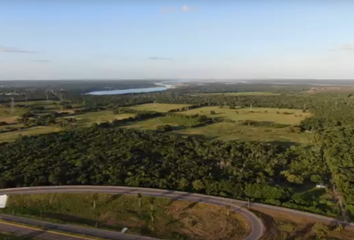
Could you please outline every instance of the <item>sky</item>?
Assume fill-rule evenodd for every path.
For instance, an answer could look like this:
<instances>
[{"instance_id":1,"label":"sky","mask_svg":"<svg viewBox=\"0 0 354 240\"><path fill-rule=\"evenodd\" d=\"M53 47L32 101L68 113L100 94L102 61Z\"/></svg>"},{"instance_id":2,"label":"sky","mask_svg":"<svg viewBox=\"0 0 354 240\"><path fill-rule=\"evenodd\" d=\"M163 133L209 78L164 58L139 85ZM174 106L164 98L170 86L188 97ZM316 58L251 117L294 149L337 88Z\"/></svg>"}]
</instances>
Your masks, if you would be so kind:
<instances>
[{"instance_id":1,"label":"sky","mask_svg":"<svg viewBox=\"0 0 354 240\"><path fill-rule=\"evenodd\" d=\"M53 79L176 79L271 79L278 78L295 79L299 78L324 79L354 79L354 1L336 0L270 0L264 1L256 0L113 0L2 0L0 4L0 80Z\"/></svg>"}]
</instances>

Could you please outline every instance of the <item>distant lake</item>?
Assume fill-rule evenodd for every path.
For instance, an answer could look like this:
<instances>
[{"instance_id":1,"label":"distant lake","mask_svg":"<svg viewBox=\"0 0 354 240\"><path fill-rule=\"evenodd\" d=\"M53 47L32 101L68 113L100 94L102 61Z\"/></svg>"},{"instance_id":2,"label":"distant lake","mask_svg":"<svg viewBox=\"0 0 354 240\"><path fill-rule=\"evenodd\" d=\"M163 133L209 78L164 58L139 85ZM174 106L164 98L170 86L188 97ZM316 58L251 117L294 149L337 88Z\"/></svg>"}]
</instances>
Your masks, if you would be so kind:
<instances>
[{"instance_id":1,"label":"distant lake","mask_svg":"<svg viewBox=\"0 0 354 240\"><path fill-rule=\"evenodd\" d=\"M115 95L133 93L141 93L154 92L163 91L167 90L167 87L152 87L148 88L142 88L128 89L114 90L96 91L94 91L86 94L93 95Z\"/></svg>"}]
</instances>

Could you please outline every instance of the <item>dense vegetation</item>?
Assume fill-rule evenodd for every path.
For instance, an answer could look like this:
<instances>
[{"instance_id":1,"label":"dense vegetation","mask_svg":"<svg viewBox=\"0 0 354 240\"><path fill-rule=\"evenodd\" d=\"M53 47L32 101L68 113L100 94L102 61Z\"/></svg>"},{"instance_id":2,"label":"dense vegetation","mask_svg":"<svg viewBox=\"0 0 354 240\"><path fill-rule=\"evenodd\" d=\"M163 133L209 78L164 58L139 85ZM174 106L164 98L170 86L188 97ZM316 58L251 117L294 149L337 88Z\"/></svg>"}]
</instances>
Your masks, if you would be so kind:
<instances>
[{"instance_id":1,"label":"dense vegetation","mask_svg":"<svg viewBox=\"0 0 354 240\"><path fill-rule=\"evenodd\" d=\"M328 173L326 165L318 161L317 156L318 152L299 147L288 149L272 145L259 143L227 142L213 142L187 137L181 137L150 132L143 132L99 126L85 129L33 137L25 137L13 143L0 144L0 181L1 187L7 187L68 184L121 185L164 188L198 192L242 199L249 198L256 201L298 208L329 215L338 215L338 208L332 202L328 201L318 205L311 194L302 194L296 190L296 186L308 182L325 180Z\"/></svg>"}]
</instances>

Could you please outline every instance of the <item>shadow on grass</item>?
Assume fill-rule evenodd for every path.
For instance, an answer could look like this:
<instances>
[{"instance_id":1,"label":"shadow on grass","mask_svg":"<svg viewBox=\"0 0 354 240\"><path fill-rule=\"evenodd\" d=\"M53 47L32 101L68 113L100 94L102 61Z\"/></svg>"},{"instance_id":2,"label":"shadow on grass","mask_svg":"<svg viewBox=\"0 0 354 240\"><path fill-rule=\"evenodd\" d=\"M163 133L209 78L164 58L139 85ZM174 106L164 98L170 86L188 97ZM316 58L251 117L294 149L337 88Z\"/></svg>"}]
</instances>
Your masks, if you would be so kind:
<instances>
[{"instance_id":1,"label":"shadow on grass","mask_svg":"<svg viewBox=\"0 0 354 240\"><path fill-rule=\"evenodd\" d=\"M286 147L297 146L301 145L301 144L297 142L287 141L269 141L271 142L267 142L273 145L278 145Z\"/></svg>"},{"instance_id":2,"label":"shadow on grass","mask_svg":"<svg viewBox=\"0 0 354 240\"><path fill-rule=\"evenodd\" d=\"M313 224L306 224L306 226L299 230L293 233L293 234L290 238L289 236L289 240L296 240L299 238L297 237L302 237L306 235L307 233L311 231Z\"/></svg>"},{"instance_id":3,"label":"shadow on grass","mask_svg":"<svg viewBox=\"0 0 354 240\"><path fill-rule=\"evenodd\" d=\"M191 209L197 205L199 203L197 202L190 202L192 203L188 204L188 206L183 209L181 210L183 211L187 211L185 210Z\"/></svg>"},{"instance_id":4,"label":"shadow on grass","mask_svg":"<svg viewBox=\"0 0 354 240\"><path fill-rule=\"evenodd\" d=\"M115 201L122 197L122 195L116 194L114 195L112 195L106 202L106 204L110 204L110 203Z\"/></svg>"},{"instance_id":5,"label":"shadow on grass","mask_svg":"<svg viewBox=\"0 0 354 240\"><path fill-rule=\"evenodd\" d=\"M266 230L261 240L266 240L281 239L281 232L277 227L276 223L273 217L271 216L260 212L252 209L251 211L256 214L259 218L261 218Z\"/></svg>"}]
</instances>

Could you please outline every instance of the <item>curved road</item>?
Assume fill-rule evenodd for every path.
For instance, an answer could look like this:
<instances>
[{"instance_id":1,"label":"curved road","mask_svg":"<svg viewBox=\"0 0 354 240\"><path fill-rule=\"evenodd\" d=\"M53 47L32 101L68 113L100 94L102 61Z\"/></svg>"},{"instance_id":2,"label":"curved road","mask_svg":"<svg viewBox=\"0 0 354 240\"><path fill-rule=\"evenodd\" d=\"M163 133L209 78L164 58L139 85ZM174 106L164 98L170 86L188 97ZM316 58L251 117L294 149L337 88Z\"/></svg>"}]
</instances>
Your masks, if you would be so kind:
<instances>
[{"instance_id":1,"label":"curved road","mask_svg":"<svg viewBox=\"0 0 354 240\"><path fill-rule=\"evenodd\" d=\"M251 233L243 240L255 240L260 239L264 231L264 226L261 220L249 211L238 205L243 204L245 202L225 198L199 194L168 190L145 188L132 187L114 186L74 186L66 185L64 186L31 187L1 189L0 194L14 195L19 194L28 194L51 193L108 193L113 194L136 195L139 193L145 196L161 197L182 200L207 203L210 204L225 206L230 206L232 210L241 214L249 221L251 228ZM100 237L107 238L107 235L100 235L99 232L104 232L116 235L108 238L111 239L151 239L153 238L141 237L134 235L123 234L118 232L107 231L94 229L89 233L87 228L82 228L70 225L63 225L55 224L55 228L62 227L60 228L69 227L73 227L77 229L66 229L68 232L79 233L90 235L95 231L95 236ZM3 219L11 220L11 216L5 216L4 214ZM24 219L23 222L30 221L29 219ZM21 218L16 217L17 221Z\"/></svg>"}]
</instances>

